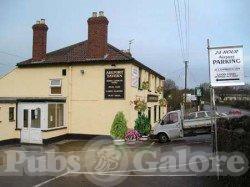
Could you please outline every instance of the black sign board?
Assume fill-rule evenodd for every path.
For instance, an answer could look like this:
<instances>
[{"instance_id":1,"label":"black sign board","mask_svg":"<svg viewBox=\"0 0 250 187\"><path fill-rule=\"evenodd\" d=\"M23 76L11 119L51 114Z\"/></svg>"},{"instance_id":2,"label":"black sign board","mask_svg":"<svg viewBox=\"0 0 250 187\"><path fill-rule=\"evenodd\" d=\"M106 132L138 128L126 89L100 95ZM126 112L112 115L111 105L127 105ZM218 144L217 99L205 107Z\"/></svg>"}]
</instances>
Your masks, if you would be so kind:
<instances>
[{"instance_id":1,"label":"black sign board","mask_svg":"<svg viewBox=\"0 0 250 187\"><path fill-rule=\"evenodd\" d=\"M159 100L158 95L149 94L148 96L147 94L147 102L158 102L158 98Z\"/></svg>"},{"instance_id":2,"label":"black sign board","mask_svg":"<svg viewBox=\"0 0 250 187\"><path fill-rule=\"evenodd\" d=\"M125 78L125 70L123 69L105 69L105 99L122 99L124 98Z\"/></svg>"}]
</instances>

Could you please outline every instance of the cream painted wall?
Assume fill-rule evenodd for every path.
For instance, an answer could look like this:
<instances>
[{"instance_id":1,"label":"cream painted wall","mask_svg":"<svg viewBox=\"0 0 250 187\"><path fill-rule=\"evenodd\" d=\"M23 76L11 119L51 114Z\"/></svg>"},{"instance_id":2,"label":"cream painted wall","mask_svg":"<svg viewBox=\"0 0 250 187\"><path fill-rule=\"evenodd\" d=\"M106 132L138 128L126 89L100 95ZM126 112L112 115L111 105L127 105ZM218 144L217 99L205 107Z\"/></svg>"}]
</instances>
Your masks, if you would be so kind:
<instances>
[{"instance_id":1,"label":"cream painted wall","mask_svg":"<svg viewBox=\"0 0 250 187\"><path fill-rule=\"evenodd\" d=\"M63 90L62 91L62 96L67 96L67 84L68 84L66 76L62 76L62 69L65 69L65 67L47 67L37 68L39 67L31 68L16 68L7 74L0 78L0 97L49 97L50 95L50 89L49 84L50 79L58 78L62 79Z\"/></svg>"},{"instance_id":2,"label":"cream painted wall","mask_svg":"<svg viewBox=\"0 0 250 187\"><path fill-rule=\"evenodd\" d=\"M103 134L108 135L110 131L110 127L117 112L123 111L128 122L128 126L132 129L131 122L131 115L130 111L134 107L130 105L131 92L130 94L131 84L131 64L126 64L122 65L118 63L115 67L110 65L105 65L99 66L95 65L89 66L73 66L72 69L72 102L71 100L72 110L71 123L69 131L71 133L96 134ZM104 99L104 87L105 69L125 69L125 99ZM81 70L84 70L84 74L81 74Z\"/></svg>"},{"instance_id":3,"label":"cream painted wall","mask_svg":"<svg viewBox=\"0 0 250 187\"><path fill-rule=\"evenodd\" d=\"M15 107L16 110L16 105L11 103L5 103L7 104L0 103L0 141L3 140L18 138L20 138L20 132L19 130L15 130L16 128L16 114L14 120L15 121L10 122L9 119L9 107Z\"/></svg>"},{"instance_id":4,"label":"cream painted wall","mask_svg":"<svg viewBox=\"0 0 250 187\"><path fill-rule=\"evenodd\" d=\"M151 75L151 92L139 89L131 86L131 72L134 65L130 64L118 64L115 66L100 64L102 65L78 65L62 67L17 68L12 71L0 79L0 97L54 97L50 95L49 80L55 78L62 78L62 96L67 98L66 107L67 115L65 115L65 120L67 121L68 128L49 132L43 132L43 139L49 138L67 133L86 134L102 134L109 135L111 125L115 116L118 111L123 111L127 120L128 128L134 128L134 122L138 115L138 112L134 110L133 102L137 97L147 100L147 94L158 94L160 99L163 95L155 92L155 85L154 76ZM105 69L115 69L114 68L125 69L125 99L114 100L110 99L104 99L104 77ZM12 137L16 136L19 133L10 128L5 129L0 131L3 133L2 139L6 139L5 134L9 134L13 133ZM153 106L160 104L157 102L147 104L151 108L151 122L152 126L155 124L153 120L154 115ZM148 73L144 69L142 72L142 81L148 81ZM62 76L61 71L66 68L67 70L67 76ZM162 106L162 117L164 114L166 109ZM81 73L83 69L85 74ZM4 105L0 104L0 108Z\"/></svg>"}]
</instances>

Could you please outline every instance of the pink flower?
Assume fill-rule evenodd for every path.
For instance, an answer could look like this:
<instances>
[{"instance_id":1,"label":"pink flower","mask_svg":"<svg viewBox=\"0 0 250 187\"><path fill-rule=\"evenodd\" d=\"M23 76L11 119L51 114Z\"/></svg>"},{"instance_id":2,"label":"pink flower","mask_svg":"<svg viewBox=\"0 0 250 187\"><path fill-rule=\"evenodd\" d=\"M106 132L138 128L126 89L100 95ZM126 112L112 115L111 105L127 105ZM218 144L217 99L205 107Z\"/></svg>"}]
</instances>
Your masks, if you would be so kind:
<instances>
[{"instance_id":1,"label":"pink flower","mask_svg":"<svg viewBox=\"0 0 250 187\"><path fill-rule=\"evenodd\" d=\"M131 130L127 132L125 136L125 140L127 141L132 140L139 140L140 136L139 132L135 130Z\"/></svg>"}]
</instances>

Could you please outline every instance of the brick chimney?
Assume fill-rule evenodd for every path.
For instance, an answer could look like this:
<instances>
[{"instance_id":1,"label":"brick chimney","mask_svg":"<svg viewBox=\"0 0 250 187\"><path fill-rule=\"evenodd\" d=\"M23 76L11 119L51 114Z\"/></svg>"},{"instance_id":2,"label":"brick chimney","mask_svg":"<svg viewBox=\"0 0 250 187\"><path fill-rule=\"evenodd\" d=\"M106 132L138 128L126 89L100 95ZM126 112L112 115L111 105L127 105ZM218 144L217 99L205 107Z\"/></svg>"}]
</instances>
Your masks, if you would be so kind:
<instances>
[{"instance_id":1,"label":"brick chimney","mask_svg":"<svg viewBox=\"0 0 250 187\"><path fill-rule=\"evenodd\" d=\"M34 24L32 28L33 30L33 43L32 60L35 61L40 61L45 59L46 53L47 37L47 33L48 27L45 23L45 19L41 19L40 21L37 21L35 25Z\"/></svg>"},{"instance_id":2,"label":"brick chimney","mask_svg":"<svg viewBox=\"0 0 250 187\"><path fill-rule=\"evenodd\" d=\"M87 54L87 58L91 59L92 58L104 58L104 57L107 53L107 47L108 27L108 23L109 23L108 19L104 16L104 12L100 11L98 16L97 13L98 12L93 12L92 17L91 16L88 20L88 43Z\"/></svg>"}]
</instances>

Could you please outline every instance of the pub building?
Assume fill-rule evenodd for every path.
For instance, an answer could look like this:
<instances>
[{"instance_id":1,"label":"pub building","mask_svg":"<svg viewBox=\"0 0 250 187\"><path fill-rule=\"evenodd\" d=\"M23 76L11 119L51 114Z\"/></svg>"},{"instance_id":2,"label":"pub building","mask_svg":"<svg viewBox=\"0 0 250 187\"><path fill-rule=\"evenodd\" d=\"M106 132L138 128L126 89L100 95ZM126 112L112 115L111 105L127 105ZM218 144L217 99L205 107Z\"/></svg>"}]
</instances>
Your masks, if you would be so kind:
<instances>
[{"instance_id":1,"label":"pub building","mask_svg":"<svg viewBox=\"0 0 250 187\"><path fill-rule=\"evenodd\" d=\"M155 71L133 58L129 51L124 51L120 50L108 43L108 26L109 22L102 11L98 12L93 12L92 16L88 20L88 36L87 40L47 53L46 51L48 26L46 24L44 19L37 21L33 26L33 45L32 58L18 63L14 69L0 78L0 144L9 143L28 143L41 144L53 141L72 138L82 138L91 137L95 135L109 135L110 131L111 125L117 112L122 111L126 116L128 128L133 129L135 120L138 116L138 111L135 110L134 101L139 99L147 102L148 109L145 112L150 119L152 127L166 113L166 107L160 106L159 99L163 97L163 93L157 92L157 88L162 86L164 77ZM141 85L146 82L148 83L148 89L142 89Z\"/></svg>"}]
</instances>

